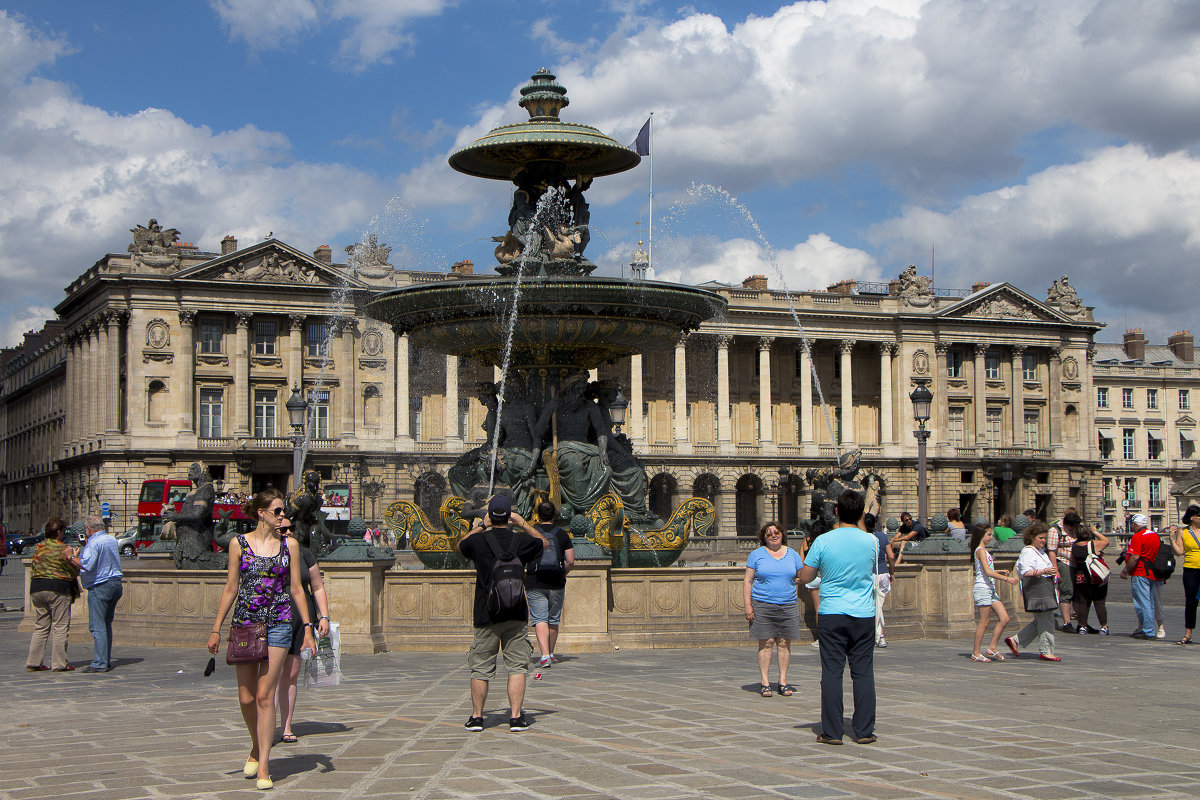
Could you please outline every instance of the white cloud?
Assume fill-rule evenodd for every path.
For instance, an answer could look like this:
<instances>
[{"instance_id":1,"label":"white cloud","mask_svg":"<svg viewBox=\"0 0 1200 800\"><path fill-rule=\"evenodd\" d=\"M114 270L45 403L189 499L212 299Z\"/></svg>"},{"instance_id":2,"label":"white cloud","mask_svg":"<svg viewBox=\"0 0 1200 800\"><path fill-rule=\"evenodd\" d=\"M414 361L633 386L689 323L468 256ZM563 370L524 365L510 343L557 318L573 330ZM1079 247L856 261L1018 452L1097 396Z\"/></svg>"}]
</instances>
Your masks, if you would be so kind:
<instances>
[{"instance_id":1,"label":"white cloud","mask_svg":"<svg viewBox=\"0 0 1200 800\"><path fill-rule=\"evenodd\" d=\"M126 230L153 217L182 231L182 239L214 251L226 233L251 243L269 231L300 247L314 247L368 219L389 195L376 179L342 165L292 162L286 136L248 126L223 133L191 124L169 112L152 108L130 115L112 114L82 103L60 83L29 77L10 63L0 73L0 93L7 101L0 122L0 173L5 176L0 198L0 276L7 290L0 302L0 331L11 332L22 325L28 305L45 303L105 252L122 252L131 240ZM19 21L0 14L0 40L15 45L14 51L48 63L64 46L33 33Z\"/></svg>"},{"instance_id":2,"label":"white cloud","mask_svg":"<svg viewBox=\"0 0 1200 800\"><path fill-rule=\"evenodd\" d=\"M46 321L57 319L53 309L48 306L34 306L14 313L5 320L4 326L0 331L1 342L0 346L11 346L21 342L25 333L28 332L41 330Z\"/></svg>"},{"instance_id":3,"label":"white cloud","mask_svg":"<svg viewBox=\"0 0 1200 800\"><path fill-rule=\"evenodd\" d=\"M391 63L390 54L412 44L412 38L405 28L413 19L439 15L450 3L445 0L211 0L211 4L233 38L244 40L253 50L275 49L307 36L322 27L338 23L348 28L339 45L338 60L351 70L362 70L374 65Z\"/></svg>"}]
</instances>

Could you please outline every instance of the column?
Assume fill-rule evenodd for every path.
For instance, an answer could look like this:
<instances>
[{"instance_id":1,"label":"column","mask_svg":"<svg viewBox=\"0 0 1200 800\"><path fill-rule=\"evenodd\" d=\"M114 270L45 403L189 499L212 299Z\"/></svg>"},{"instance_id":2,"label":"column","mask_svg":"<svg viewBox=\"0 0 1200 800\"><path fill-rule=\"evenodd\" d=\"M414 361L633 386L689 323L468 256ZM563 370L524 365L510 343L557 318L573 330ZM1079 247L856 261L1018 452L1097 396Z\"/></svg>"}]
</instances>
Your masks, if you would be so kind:
<instances>
[{"instance_id":1,"label":"column","mask_svg":"<svg viewBox=\"0 0 1200 800\"><path fill-rule=\"evenodd\" d=\"M121 325L125 316L121 311L113 310L106 314L107 338L107 349L106 356L108 373L106 377L106 434L117 434L121 433L120 412L120 363Z\"/></svg>"},{"instance_id":2,"label":"column","mask_svg":"<svg viewBox=\"0 0 1200 800\"><path fill-rule=\"evenodd\" d=\"M985 361L988 345L981 343L975 343L974 348L973 400L975 425L975 441L977 447L987 446L986 415L986 394Z\"/></svg>"},{"instance_id":3,"label":"column","mask_svg":"<svg viewBox=\"0 0 1200 800\"><path fill-rule=\"evenodd\" d=\"M179 433L189 435L195 433L194 410L195 399L194 378L195 348L194 341L194 330L196 315L195 309L181 309L179 313L180 329L180 345L178 353L177 375L179 382L180 400Z\"/></svg>"},{"instance_id":4,"label":"column","mask_svg":"<svg viewBox=\"0 0 1200 800\"><path fill-rule=\"evenodd\" d=\"M841 443L844 446L855 444L853 391L852 376L852 352L856 341L851 339L844 339L839 342L840 357L841 427Z\"/></svg>"},{"instance_id":5,"label":"column","mask_svg":"<svg viewBox=\"0 0 1200 800\"><path fill-rule=\"evenodd\" d=\"M759 368L759 435L761 444L773 446L773 433L771 395L771 369L770 352L774 337L770 336L759 337L758 346Z\"/></svg>"},{"instance_id":6,"label":"column","mask_svg":"<svg viewBox=\"0 0 1200 800\"><path fill-rule=\"evenodd\" d=\"M134 383L135 363L135 341L132 328L132 314L126 310L123 314L123 327L125 331L124 348L125 377L122 387L122 391L124 395L122 406L123 414L120 420L120 429L127 434L131 433L135 421L133 417L134 409L138 407L145 402L144 397L139 399L135 393Z\"/></svg>"},{"instance_id":7,"label":"column","mask_svg":"<svg viewBox=\"0 0 1200 800\"><path fill-rule=\"evenodd\" d=\"M288 351L287 355L288 373L288 398L292 388L299 387L304 397L304 391L302 383L303 377L303 331L306 319L305 314L289 314Z\"/></svg>"},{"instance_id":8,"label":"column","mask_svg":"<svg viewBox=\"0 0 1200 800\"><path fill-rule=\"evenodd\" d=\"M85 345L85 395L88 399L85 405L87 421L84 438L89 441L93 440L97 431L101 429L99 409L96 401L96 394L103 378L99 368L100 356L99 339L101 326L97 317L93 317L88 321Z\"/></svg>"},{"instance_id":9,"label":"column","mask_svg":"<svg viewBox=\"0 0 1200 800\"><path fill-rule=\"evenodd\" d=\"M233 354L234 380L234 404L233 421L234 425L233 436L238 437L249 437L251 433L250 428L250 415L249 338L249 330L252 313L239 311L235 313L236 332L235 337L235 350Z\"/></svg>"},{"instance_id":10,"label":"column","mask_svg":"<svg viewBox=\"0 0 1200 800\"><path fill-rule=\"evenodd\" d=\"M65 421L64 439L67 446L66 453L70 454L70 446L77 440L79 427L76 409L80 406L79 373L81 367L80 348L80 335L78 329L70 332L67 337L67 355L65 380L66 394L64 401Z\"/></svg>"},{"instance_id":11,"label":"column","mask_svg":"<svg viewBox=\"0 0 1200 800\"><path fill-rule=\"evenodd\" d=\"M635 354L630 357L630 403L627 416L630 439L636 443L644 445L646 436L643 412L644 405L643 396L643 363L641 354Z\"/></svg>"},{"instance_id":12,"label":"column","mask_svg":"<svg viewBox=\"0 0 1200 800\"><path fill-rule=\"evenodd\" d=\"M729 362L729 352L732 336L726 333L719 333L716 338L717 404L717 433L718 445L722 452L731 451L732 445Z\"/></svg>"},{"instance_id":13,"label":"column","mask_svg":"<svg viewBox=\"0 0 1200 800\"><path fill-rule=\"evenodd\" d=\"M947 354L949 347L948 343L941 341L935 342L936 364L934 371L933 410L931 417L934 441L939 446L948 446L948 405L946 376L947 372Z\"/></svg>"},{"instance_id":14,"label":"column","mask_svg":"<svg viewBox=\"0 0 1200 800\"><path fill-rule=\"evenodd\" d=\"M676 342L674 352L674 402L673 415L675 448L677 452L689 449L688 411L687 400L686 367L686 343L689 335L685 332Z\"/></svg>"},{"instance_id":15,"label":"column","mask_svg":"<svg viewBox=\"0 0 1200 800\"><path fill-rule=\"evenodd\" d=\"M1062 423L1061 416L1063 412L1062 391L1062 354L1064 349L1060 346L1050 348L1050 384L1048 409L1050 436L1050 447L1055 448L1062 448ZM1094 402L1094 397L1087 397L1086 402Z\"/></svg>"},{"instance_id":16,"label":"column","mask_svg":"<svg viewBox=\"0 0 1200 800\"><path fill-rule=\"evenodd\" d=\"M355 331L354 319L342 318L335 323L335 336L341 339L342 352L338 360L341 364L339 371L340 375L341 401L341 420L340 435L343 444L355 438L355 426L356 406L358 399L358 387L356 375L356 361L354 345Z\"/></svg>"},{"instance_id":17,"label":"column","mask_svg":"<svg viewBox=\"0 0 1200 800\"><path fill-rule=\"evenodd\" d=\"M397 436L405 438L404 444L411 445L409 377L410 373L409 339L408 335L397 335L395 341L395 362L396 366L395 381L396 411L396 424Z\"/></svg>"},{"instance_id":18,"label":"column","mask_svg":"<svg viewBox=\"0 0 1200 800\"><path fill-rule=\"evenodd\" d=\"M1093 379L1094 362L1096 354L1095 345L1088 343L1085 354L1085 363L1083 367L1082 412L1080 416L1080 431L1083 440L1079 443L1081 455L1089 459L1099 459L1097 435L1095 433L1096 397ZM1170 432L1170 442L1174 442L1177 448L1179 440L1177 429ZM1090 480L1099 480L1100 476L1097 471L1090 475ZM1102 487L1098 486L1088 490L1093 493L1102 491ZM1173 420L1178 418L1179 415L1177 411L1168 418ZM1174 399L1177 407L1177 394ZM1165 457L1171 457L1169 451Z\"/></svg>"},{"instance_id":19,"label":"column","mask_svg":"<svg viewBox=\"0 0 1200 800\"><path fill-rule=\"evenodd\" d=\"M98 380L92 384L91 398L94 409L94 424L90 431L100 439L100 434L107 431L107 424L109 412L108 403L108 386L115 381L114 372L109 362L109 331L107 323L108 311L100 311L96 317L96 344L93 358Z\"/></svg>"},{"instance_id":20,"label":"column","mask_svg":"<svg viewBox=\"0 0 1200 800\"><path fill-rule=\"evenodd\" d=\"M1026 444L1023 424L1024 412L1024 401L1023 356L1027 348L1023 345L1015 345L1011 348L1012 394L1012 419L1011 426L1012 436L1011 440L1014 446L1022 446Z\"/></svg>"},{"instance_id":21,"label":"column","mask_svg":"<svg viewBox=\"0 0 1200 800\"><path fill-rule=\"evenodd\" d=\"M893 420L892 367L892 360L897 348L895 343L889 342L879 343L880 365L880 445L894 443Z\"/></svg>"},{"instance_id":22,"label":"column","mask_svg":"<svg viewBox=\"0 0 1200 800\"><path fill-rule=\"evenodd\" d=\"M801 349L801 360L800 364L801 376L801 396L799 413L801 420L801 444L813 444L815 440L814 435L813 393L811 357L811 348L815 344L814 340L802 338L798 341Z\"/></svg>"},{"instance_id":23,"label":"column","mask_svg":"<svg viewBox=\"0 0 1200 800\"><path fill-rule=\"evenodd\" d=\"M458 357L448 354L445 358L445 371L446 375L445 386L444 437L448 443L461 441L459 434L458 411Z\"/></svg>"}]
</instances>

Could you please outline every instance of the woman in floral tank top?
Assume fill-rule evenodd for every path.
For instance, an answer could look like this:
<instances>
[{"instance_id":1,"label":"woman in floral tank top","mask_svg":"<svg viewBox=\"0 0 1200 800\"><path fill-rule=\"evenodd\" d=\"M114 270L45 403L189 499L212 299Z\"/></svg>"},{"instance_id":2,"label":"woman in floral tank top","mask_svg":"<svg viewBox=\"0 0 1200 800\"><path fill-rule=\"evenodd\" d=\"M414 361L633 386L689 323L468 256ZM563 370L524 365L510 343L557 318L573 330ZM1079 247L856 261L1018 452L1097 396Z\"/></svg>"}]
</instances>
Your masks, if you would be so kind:
<instances>
[{"instance_id":1,"label":"woman in floral tank top","mask_svg":"<svg viewBox=\"0 0 1200 800\"><path fill-rule=\"evenodd\" d=\"M221 628L232 607L232 625L262 623L267 626L268 660L263 662L236 664L241 711L251 737L251 750L243 769L245 778L256 778L259 790L274 787L269 775L268 762L275 729L275 694L292 638L292 599L304 625L303 646L315 649L308 609L301 586L299 548L294 538L280 536L279 527L287 523L282 495L273 487L254 495L243 507L246 516L258 521L256 528L230 543L228 573L216 621L208 642L208 650L215 655L220 650Z\"/></svg>"}]
</instances>

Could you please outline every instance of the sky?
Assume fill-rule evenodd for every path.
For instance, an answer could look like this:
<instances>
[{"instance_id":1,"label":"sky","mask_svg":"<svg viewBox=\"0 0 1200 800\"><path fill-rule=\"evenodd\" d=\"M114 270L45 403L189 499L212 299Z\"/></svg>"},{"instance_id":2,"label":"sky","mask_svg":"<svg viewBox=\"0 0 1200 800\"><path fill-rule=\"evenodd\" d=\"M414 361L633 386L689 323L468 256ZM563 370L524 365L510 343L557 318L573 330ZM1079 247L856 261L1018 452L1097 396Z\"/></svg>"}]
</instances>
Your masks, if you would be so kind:
<instances>
[{"instance_id":1,"label":"sky","mask_svg":"<svg viewBox=\"0 0 1200 800\"><path fill-rule=\"evenodd\" d=\"M766 275L772 288L811 291L840 280L887 281L911 263L945 289L1007 280L1038 299L1064 273L1106 328L1097 340L1118 342L1125 328L1142 328L1154 344L1191 325L1200 242L1200 4L1191 0L989 0L837 0L789 3L703 0L684 5L646 0L216 0L182 3L0 0L0 346L10 346L51 317L68 284L108 252L125 252L132 227L153 217L202 249L215 251L226 234L245 246L271 235L307 252L328 243L336 254L371 231L391 246L394 267L443 271L468 258L483 272L494 266L492 236L503 233L512 186L455 174L447 157L494 127L527 118L515 102L532 72L546 66L569 91L563 120L591 124L626 144L653 113L653 204L649 199L651 159L621 175L598 179L589 191L593 232L587 255L602 274L617 275L653 225L653 265L656 278L691 283Z\"/></svg>"}]
</instances>

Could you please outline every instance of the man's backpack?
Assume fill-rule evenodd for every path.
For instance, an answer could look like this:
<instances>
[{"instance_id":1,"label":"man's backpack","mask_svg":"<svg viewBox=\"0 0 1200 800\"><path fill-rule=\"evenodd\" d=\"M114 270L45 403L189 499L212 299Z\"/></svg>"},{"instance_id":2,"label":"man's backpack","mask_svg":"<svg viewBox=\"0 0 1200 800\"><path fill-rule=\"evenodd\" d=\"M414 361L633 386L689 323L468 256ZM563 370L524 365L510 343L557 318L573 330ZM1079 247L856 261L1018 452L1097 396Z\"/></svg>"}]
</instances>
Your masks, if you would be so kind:
<instances>
[{"instance_id":1,"label":"man's backpack","mask_svg":"<svg viewBox=\"0 0 1200 800\"><path fill-rule=\"evenodd\" d=\"M541 531L550 544L543 549L539 559L530 565L530 571L542 576L560 576L564 571L564 557L558 536L560 528L554 526L547 530Z\"/></svg>"},{"instance_id":2,"label":"man's backpack","mask_svg":"<svg viewBox=\"0 0 1200 800\"><path fill-rule=\"evenodd\" d=\"M1165 581L1170 577L1175 569L1176 561L1173 549L1169 542L1165 543L1160 540L1158 551L1156 556L1149 566L1154 576L1154 580Z\"/></svg>"},{"instance_id":3,"label":"man's backpack","mask_svg":"<svg viewBox=\"0 0 1200 800\"><path fill-rule=\"evenodd\" d=\"M483 535L494 556L494 561L484 587L487 609L490 614L496 615L520 607L524 600L524 580L525 568L514 550L517 538L514 534L510 541L510 549L502 552L498 541L493 531L485 531Z\"/></svg>"}]
</instances>

